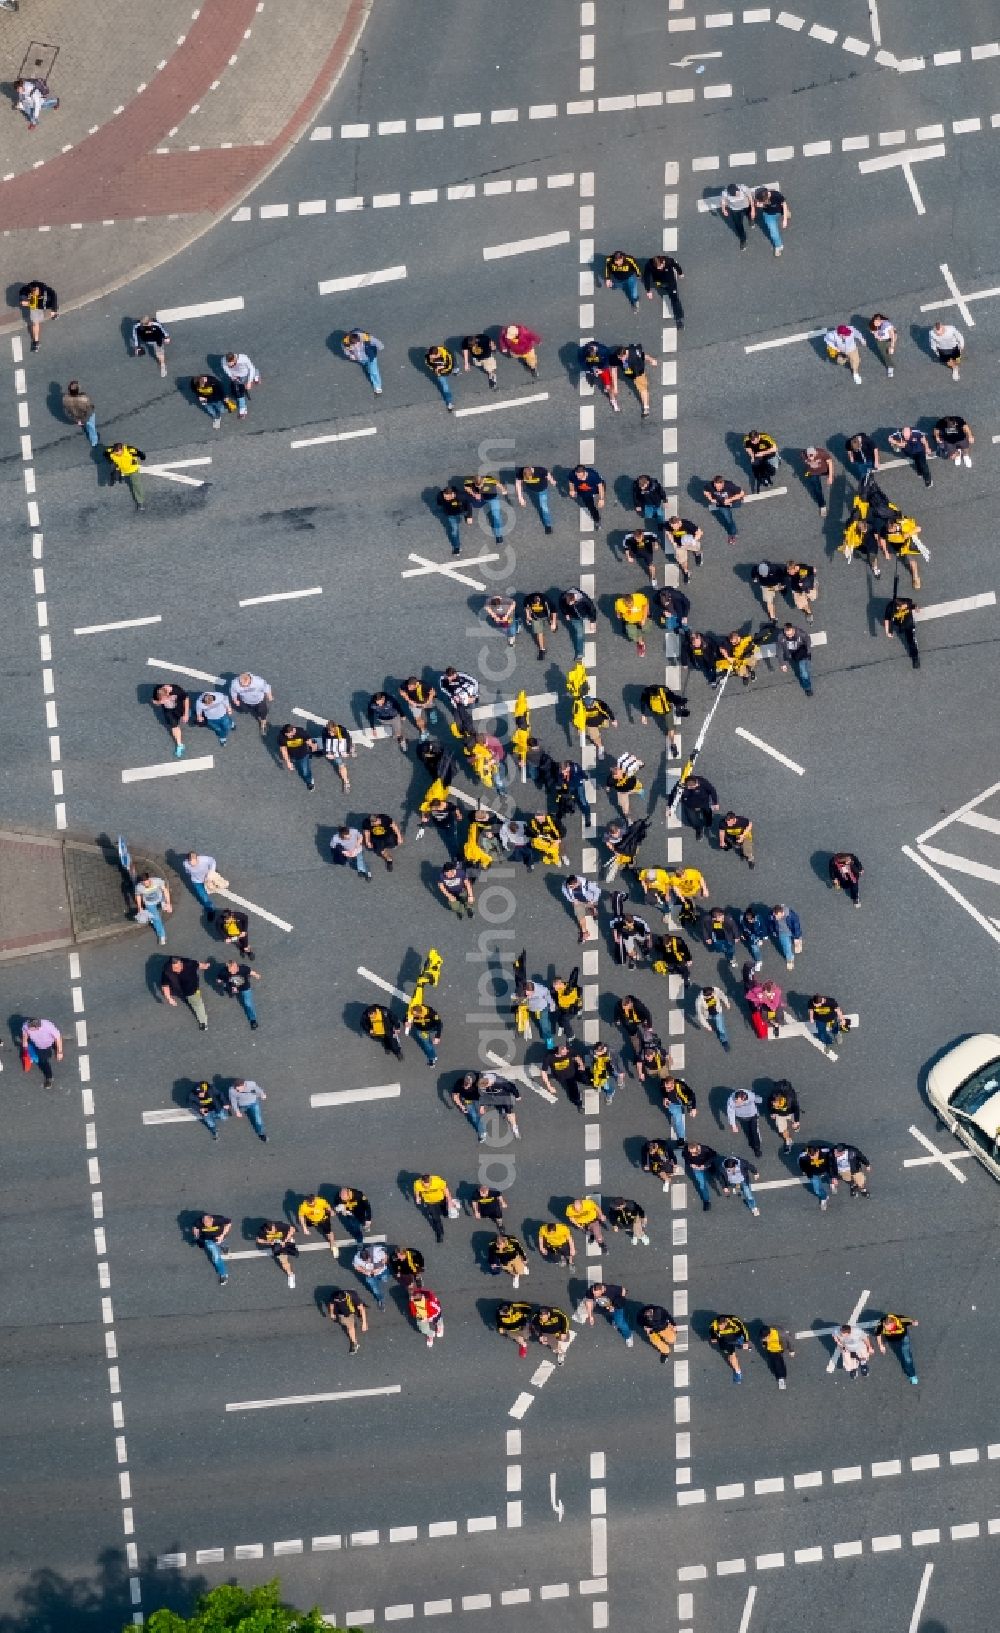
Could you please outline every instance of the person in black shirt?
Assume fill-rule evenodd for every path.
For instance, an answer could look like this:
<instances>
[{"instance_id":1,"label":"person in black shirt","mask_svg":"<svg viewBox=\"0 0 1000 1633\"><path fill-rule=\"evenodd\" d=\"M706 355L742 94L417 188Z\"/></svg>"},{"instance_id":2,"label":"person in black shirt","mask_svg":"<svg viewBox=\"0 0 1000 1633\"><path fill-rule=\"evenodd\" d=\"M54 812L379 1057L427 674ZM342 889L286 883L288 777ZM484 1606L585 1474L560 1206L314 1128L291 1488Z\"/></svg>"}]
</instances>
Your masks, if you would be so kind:
<instances>
[{"instance_id":1,"label":"person in black shirt","mask_svg":"<svg viewBox=\"0 0 1000 1633\"><path fill-rule=\"evenodd\" d=\"M501 1192L481 1183L475 1195L471 1200L470 1207L474 1217L494 1223L499 1229L502 1225L504 1212L507 1206L506 1200Z\"/></svg>"},{"instance_id":2,"label":"person in black shirt","mask_svg":"<svg viewBox=\"0 0 1000 1633\"><path fill-rule=\"evenodd\" d=\"M153 707L162 709L164 721L174 742L174 758L181 758L186 751L182 738L182 727L190 721L190 696L184 689L170 683L163 683L156 688L151 699Z\"/></svg>"},{"instance_id":3,"label":"person in black shirt","mask_svg":"<svg viewBox=\"0 0 1000 1633\"><path fill-rule=\"evenodd\" d=\"M57 295L53 288L38 280L33 280L20 288L18 296L19 304L25 313L31 336L31 352L37 352L40 347L41 322L48 318L55 319L59 316Z\"/></svg>"},{"instance_id":4,"label":"person in black shirt","mask_svg":"<svg viewBox=\"0 0 1000 1633\"><path fill-rule=\"evenodd\" d=\"M633 480L632 502L634 510L648 521L655 521L661 529L666 523L665 491L658 480L647 474L641 474Z\"/></svg>"},{"instance_id":5,"label":"person in black shirt","mask_svg":"<svg viewBox=\"0 0 1000 1633\"><path fill-rule=\"evenodd\" d=\"M443 345L437 344L430 347L425 354L425 364L435 379L449 413L454 412L454 405L449 377L456 373L456 360L453 353Z\"/></svg>"},{"instance_id":6,"label":"person in black shirt","mask_svg":"<svg viewBox=\"0 0 1000 1633\"><path fill-rule=\"evenodd\" d=\"M776 473L775 462L779 456L777 445L773 437L756 429L751 429L742 441L749 461L755 494L772 487Z\"/></svg>"},{"instance_id":7,"label":"person in black shirt","mask_svg":"<svg viewBox=\"0 0 1000 1633\"><path fill-rule=\"evenodd\" d=\"M812 698L811 655L811 639L807 632L787 621L783 626L779 643L782 672L792 667L806 696Z\"/></svg>"},{"instance_id":8,"label":"person in black shirt","mask_svg":"<svg viewBox=\"0 0 1000 1633\"><path fill-rule=\"evenodd\" d=\"M616 250L607 256L605 261L604 276L605 286L609 288L616 286L622 288L628 298L633 311L638 310L640 274L639 266L636 260L621 250Z\"/></svg>"},{"instance_id":9,"label":"person in black shirt","mask_svg":"<svg viewBox=\"0 0 1000 1633\"><path fill-rule=\"evenodd\" d=\"M617 374L616 361L607 347L601 343L592 339L580 346L580 367L590 384L607 396L614 412L619 412L619 405L617 395Z\"/></svg>"},{"instance_id":10,"label":"person in black shirt","mask_svg":"<svg viewBox=\"0 0 1000 1633\"><path fill-rule=\"evenodd\" d=\"M755 211L761 222L762 227L772 246L775 257L779 257L783 252L782 228L787 228L790 214L786 199L779 191L765 187L758 187L754 194Z\"/></svg>"},{"instance_id":11,"label":"person in black shirt","mask_svg":"<svg viewBox=\"0 0 1000 1633\"><path fill-rule=\"evenodd\" d=\"M207 1214L202 1215L197 1225L192 1227L192 1235L196 1243L200 1244L218 1274L221 1285L225 1285L229 1279L225 1264L223 1245L232 1227L232 1220L226 1216Z\"/></svg>"},{"instance_id":12,"label":"person in black shirt","mask_svg":"<svg viewBox=\"0 0 1000 1633\"><path fill-rule=\"evenodd\" d=\"M642 345L637 342L616 347L612 353L612 360L618 371L623 377L632 381L640 401L642 419L649 417L649 390L646 371L648 366L658 367L656 359L647 355Z\"/></svg>"},{"instance_id":13,"label":"person in black shirt","mask_svg":"<svg viewBox=\"0 0 1000 1633\"><path fill-rule=\"evenodd\" d=\"M717 517L732 543L738 536L735 517L735 509L746 497L745 491L738 485L728 481L721 475L717 475L711 479L710 486L703 490L706 501Z\"/></svg>"},{"instance_id":14,"label":"person in black shirt","mask_svg":"<svg viewBox=\"0 0 1000 1633\"><path fill-rule=\"evenodd\" d=\"M885 632L889 638L898 633L908 653L914 671L920 667L920 659L916 642L914 618L915 604L911 598L895 595L888 604L883 621Z\"/></svg>"},{"instance_id":15,"label":"person in black shirt","mask_svg":"<svg viewBox=\"0 0 1000 1633\"><path fill-rule=\"evenodd\" d=\"M207 374L193 376L190 382L191 390L197 402L211 418L215 429L219 428L226 408L227 392L221 382Z\"/></svg>"},{"instance_id":16,"label":"person in black shirt","mask_svg":"<svg viewBox=\"0 0 1000 1633\"><path fill-rule=\"evenodd\" d=\"M602 526L601 512L605 503L605 483L597 469L580 464L574 468L569 481L569 493L571 498L577 498L582 507L590 514L595 529L599 530Z\"/></svg>"},{"instance_id":17,"label":"person in black shirt","mask_svg":"<svg viewBox=\"0 0 1000 1633\"><path fill-rule=\"evenodd\" d=\"M559 609L568 629L573 646L574 654L577 659L583 659L587 631L585 624L597 622L597 608L592 599L578 588L570 588L561 593L559 601Z\"/></svg>"},{"instance_id":18,"label":"person in black shirt","mask_svg":"<svg viewBox=\"0 0 1000 1633\"><path fill-rule=\"evenodd\" d=\"M680 590L672 586L663 586L651 600L657 619L661 626L670 633L677 633L685 628L690 612L690 602L688 597Z\"/></svg>"},{"instance_id":19,"label":"person in black shirt","mask_svg":"<svg viewBox=\"0 0 1000 1633\"><path fill-rule=\"evenodd\" d=\"M496 344L488 334L482 333L465 336L462 344L464 367L466 373L473 366L481 370L486 375L490 390L498 390L496 354Z\"/></svg>"},{"instance_id":20,"label":"person in black shirt","mask_svg":"<svg viewBox=\"0 0 1000 1633\"><path fill-rule=\"evenodd\" d=\"M713 689L717 686L716 670L720 649L718 641L710 634L689 629L686 633L685 648L687 662L689 666L700 670Z\"/></svg>"},{"instance_id":21,"label":"person in black shirt","mask_svg":"<svg viewBox=\"0 0 1000 1633\"><path fill-rule=\"evenodd\" d=\"M828 864L828 875L831 887L836 890L843 889L847 892L855 907L859 907L860 880L864 871L859 859L854 853L839 852L832 855Z\"/></svg>"},{"instance_id":22,"label":"person in black shirt","mask_svg":"<svg viewBox=\"0 0 1000 1633\"><path fill-rule=\"evenodd\" d=\"M450 801L442 799L433 802L422 815L422 822L415 836L418 840L423 837L426 826L431 825L442 839L451 857L457 857L460 825L462 817L457 805Z\"/></svg>"},{"instance_id":23,"label":"person in black shirt","mask_svg":"<svg viewBox=\"0 0 1000 1633\"><path fill-rule=\"evenodd\" d=\"M815 568L806 563L790 560L785 565L787 583L786 588L790 591L795 608L805 616L807 622L813 622L813 606L818 596Z\"/></svg>"},{"instance_id":24,"label":"person in black shirt","mask_svg":"<svg viewBox=\"0 0 1000 1633\"><path fill-rule=\"evenodd\" d=\"M936 422L933 429L938 454L942 457L949 457L956 466L964 463L967 468L971 468L972 460L969 450L975 439L968 423L961 415L952 414L943 417Z\"/></svg>"},{"instance_id":25,"label":"person in black shirt","mask_svg":"<svg viewBox=\"0 0 1000 1633\"><path fill-rule=\"evenodd\" d=\"M374 813L365 818L362 830L365 847L371 850L382 859L388 871L393 869L393 858L396 847L404 843L403 836L398 824L387 813Z\"/></svg>"},{"instance_id":26,"label":"person in black shirt","mask_svg":"<svg viewBox=\"0 0 1000 1633\"><path fill-rule=\"evenodd\" d=\"M879 451L873 439L865 433L856 433L846 441L846 463L850 466L857 478L860 487L868 476L879 469Z\"/></svg>"},{"instance_id":27,"label":"person in black shirt","mask_svg":"<svg viewBox=\"0 0 1000 1633\"><path fill-rule=\"evenodd\" d=\"M648 259L644 266L643 280L648 299L652 300L655 292L668 300L678 329L684 329L684 312L678 289L678 280L684 276L681 266L671 255L659 254Z\"/></svg>"},{"instance_id":28,"label":"person in black shirt","mask_svg":"<svg viewBox=\"0 0 1000 1633\"><path fill-rule=\"evenodd\" d=\"M385 1053L402 1060L402 1050L400 1039L402 1028L401 1023L394 1017L385 1005L369 1005L363 1012L360 1021L361 1030L374 1041L381 1045Z\"/></svg>"},{"instance_id":29,"label":"person in black shirt","mask_svg":"<svg viewBox=\"0 0 1000 1633\"><path fill-rule=\"evenodd\" d=\"M226 963L224 970L218 977L216 983L220 991L227 995L238 999L249 1021L252 1030L256 1030L259 1024L251 990L251 981L262 979L258 972L234 959Z\"/></svg>"},{"instance_id":30,"label":"person in black shirt","mask_svg":"<svg viewBox=\"0 0 1000 1633\"><path fill-rule=\"evenodd\" d=\"M764 607L769 619L773 620L777 617L775 602L777 595L787 588L787 572L783 564L762 559L754 568L751 574L751 581L759 589Z\"/></svg>"},{"instance_id":31,"label":"person in black shirt","mask_svg":"<svg viewBox=\"0 0 1000 1633\"><path fill-rule=\"evenodd\" d=\"M694 838L701 839L704 833L712 834L712 815L719 810L719 796L707 777L686 777L681 785L680 806L694 831Z\"/></svg>"},{"instance_id":32,"label":"person in black shirt","mask_svg":"<svg viewBox=\"0 0 1000 1633\"><path fill-rule=\"evenodd\" d=\"M383 731L394 736L400 750L406 753L406 743L403 727L404 718L402 708L395 698L384 690L380 690L371 696L366 707L367 718L372 731Z\"/></svg>"},{"instance_id":33,"label":"person in black shirt","mask_svg":"<svg viewBox=\"0 0 1000 1633\"><path fill-rule=\"evenodd\" d=\"M176 1007L179 999L186 1002L196 1017L201 1031L207 1030L208 1022L203 999L200 990L199 976L201 971L209 969L209 962L180 957L172 957L164 960L160 980L160 991L168 1007Z\"/></svg>"},{"instance_id":34,"label":"person in black shirt","mask_svg":"<svg viewBox=\"0 0 1000 1633\"><path fill-rule=\"evenodd\" d=\"M547 627L553 634L557 627L557 619L555 610L543 592L529 592L524 595L522 606L525 626L535 644L538 661L543 661L546 654L545 633Z\"/></svg>"},{"instance_id":35,"label":"person in black shirt","mask_svg":"<svg viewBox=\"0 0 1000 1633\"><path fill-rule=\"evenodd\" d=\"M463 524L471 525L473 519L471 507L467 500L453 485L449 484L438 492L436 499L436 505L441 512L448 535L453 554L458 555L461 550L461 528Z\"/></svg>"},{"instance_id":36,"label":"person in black shirt","mask_svg":"<svg viewBox=\"0 0 1000 1633\"><path fill-rule=\"evenodd\" d=\"M279 757L287 770L297 772L303 781L308 791L313 792L315 787L311 763L312 754L320 752L320 745L306 733L304 729L290 722L282 727L279 733L278 744Z\"/></svg>"},{"instance_id":37,"label":"person in black shirt","mask_svg":"<svg viewBox=\"0 0 1000 1633\"><path fill-rule=\"evenodd\" d=\"M222 1102L208 1081L201 1081L192 1088L188 1097L192 1112L208 1129L214 1142L218 1140L217 1123L229 1117L229 1109Z\"/></svg>"},{"instance_id":38,"label":"person in black shirt","mask_svg":"<svg viewBox=\"0 0 1000 1633\"><path fill-rule=\"evenodd\" d=\"M159 366L161 378L165 378L167 373L165 347L170 344L170 336L161 323L149 315L145 315L134 324L132 332L132 344L135 357L142 356L148 349Z\"/></svg>"},{"instance_id":39,"label":"person in black shirt","mask_svg":"<svg viewBox=\"0 0 1000 1633\"><path fill-rule=\"evenodd\" d=\"M556 487L556 480L547 468L539 466L522 466L515 470L515 492L519 505L523 508L527 503L524 489L528 488L535 498L546 535L551 535L553 530L548 492L549 487Z\"/></svg>"},{"instance_id":40,"label":"person in black shirt","mask_svg":"<svg viewBox=\"0 0 1000 1633\"><path fill-rule=\"evenodd\" d=\"M922 478L926 487L933 486L933 479L930 472L928 456L931 452L931 446L925 433L919 429L906 425L888 435L889 447L896 453L911 460L916 471Z\"/></svg>"},{"instance_id":41,"label":"person in black shirt","mask_svg":"<svg viewBox=\"0 0 1000 1633\"><path fill-rule=\"evenodd\" d=\"M215 914L215 928L226 943L235 943L240 953L247 959L253 959L255 955L249 944L249 922L248 915L235 909L224 907Z\"/></svg>"}]
</instances>

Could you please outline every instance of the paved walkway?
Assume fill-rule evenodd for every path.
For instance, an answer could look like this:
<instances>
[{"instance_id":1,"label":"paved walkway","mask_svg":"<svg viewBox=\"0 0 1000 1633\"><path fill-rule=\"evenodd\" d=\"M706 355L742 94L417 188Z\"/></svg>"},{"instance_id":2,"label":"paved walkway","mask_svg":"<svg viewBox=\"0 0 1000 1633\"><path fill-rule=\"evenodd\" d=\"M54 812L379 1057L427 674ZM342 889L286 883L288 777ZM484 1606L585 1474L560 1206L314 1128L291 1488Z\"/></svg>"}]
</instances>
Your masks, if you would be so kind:
<instances>
[{"instance_id":1,"label":"paved walkway","mask_svg":"<svg viewBox=\"0 0 1000 1633\"><path fill-rule=\"evenodd\" d=\"M191 0L158 0L133 33L124 32L118 0L31 0L16 15L0 11L0 43L6 87L40 60L45 74L53 52L33 43L43 40L60 47L48 79L62 106L44 113L34 132L15 111L5 114L4 161L10 167L0 181L0 273L8 290L35 275L55 286L64 307L82 303L123 284L171 256L225 213L283 157L333 88L359 37L373 0L205 0L193 11ZM308 40L312 77L303 77L303 39Z\"/></svg>"},{"instance_id":2,"label":"paved walkway","mask_svg":"<svg viewBox=\"0 0 1000 1633\"><path fill-rule=\"evenodd\" d=\"M131 897L118 862L117 850L110 842L96 843L49 836L39 832L0 830L0 963L139 929L131 913ZM163 861L136 855L133 860L139 874L147 867L160 874L166 872Z\"/></svg>"}]
</instances>

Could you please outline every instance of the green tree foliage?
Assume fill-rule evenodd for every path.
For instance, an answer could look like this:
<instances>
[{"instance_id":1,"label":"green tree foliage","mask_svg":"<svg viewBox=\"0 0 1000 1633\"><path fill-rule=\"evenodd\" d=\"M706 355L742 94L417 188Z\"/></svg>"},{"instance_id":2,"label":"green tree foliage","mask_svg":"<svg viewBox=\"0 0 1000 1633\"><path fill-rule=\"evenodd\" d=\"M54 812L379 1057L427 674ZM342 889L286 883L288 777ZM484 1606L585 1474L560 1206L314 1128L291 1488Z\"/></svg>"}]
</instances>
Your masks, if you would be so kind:
<instances>
[{"instance_id":1,"label":"green tree foliage","mask_svg":"<svg viewBox=\"0 0 1000 1633\"><path fill-rule=\"evenodd\" d=\"M151 1613L145 1623L149 1633L332 1633L317 1608L304 1612L287 1606L281 1602L279 1580L247 1589L233 1584L222 1584L199 1598L193 1616L182 1616L170 1609L159 1609ZM123 1633L135 1633L130 1624Z\"/></svg>"}]
</instances>

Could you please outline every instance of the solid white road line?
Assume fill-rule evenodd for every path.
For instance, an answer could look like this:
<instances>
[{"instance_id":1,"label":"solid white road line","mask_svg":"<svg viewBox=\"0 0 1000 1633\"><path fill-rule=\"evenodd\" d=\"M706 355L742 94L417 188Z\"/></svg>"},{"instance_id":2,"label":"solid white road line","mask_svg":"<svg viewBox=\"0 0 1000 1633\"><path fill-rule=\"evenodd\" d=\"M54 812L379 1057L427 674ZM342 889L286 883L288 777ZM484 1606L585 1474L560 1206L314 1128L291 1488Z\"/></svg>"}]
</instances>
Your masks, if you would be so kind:
<instances>
[{"instance_id":1,"label":"solid white road line","mask_svg":"<svg viewBox=\"0 0 1000 1633\"><path fill-rule=\"evenodd\" d=\"M744 350L746 354L782 347L787 345L820 337L826 333L826 329L800 332L786 337L745 345Z\"/></svg>"},{"instance_id":2,"label":"solid white road line","mask_svg":"<svg viewBox=\"0 0 1000 1633\"><path fill-rule=\"evenodd\" d=\"M961 825L971 827L994 834L1000 834L1000 820L986 816L976 811L972 811L956 819Z\"/></svg>"},{"instance_id":3,"label":"solid white road line","mask_svg":"<svg viewBox=\"0 0 1000 1633\"><path fill-rule=\"evenodd\" d=\"M859 171L864 174L882 171L898 166L907 166L917 161L944 157L946 152L944 144L935 144L919 148L899 149L889 153L858 161Z\"/></svg>"},{"instance_id":4,"label":"solid white road line","mask_svg":"<svg viewBox=\"0 0 1000 1633\"><path fill-rule=\"evenodd\" d=\"M494 1051L485 1051L485 1058L502 1074L519 1081L549 1103L555 1103L557 1096L548 1092L535 1078L539 1068L532 1066L524 1067L509 1062L502 1056Z\"/></svg>"},{"instance_id":5,"label":"solid white road line","mask_svg":"<svg viewBox=\"0 0 1000 1633\"><path fill-rule=\"evenodd\" d=\"M737 727L734 733L760 749L795 773L801 776L805 774L805 768L742 727Z\"/></svg>"},{"instance_id":6,"label":"solid white road line","mask_svg":"<svg viewBox=\"0 0 1000 1633\"><path fill-rule=\"evenodd\" d=\"M878 47L882 45L879 17L877 4L877 0L869 0L870 25L873 43Z\"/></svg>"},{"instance_id":7,"label":"solid white road line","mask_svg":"<svg viewBox=\"0 0 1000 1633\"><path fill-rule=\"evenodd\" d=\"M756 1585L751 1585L748 1590L739 1625L738 1633L748 1633L751 1618L757 1591Z\"/></svg>"},{"instance_id":8,"label":"solid white road line","mask_svg":"<svg viewBox=\"0 0 1000 1633\"><path fill-rule=\"evenodd\" d=\"M355 1103L364 1101L385 1100L399 1097L401 1093L401 1084L391 1084L338 1091L321 1092L310 1096L310 1106L314 1108Z\"/></svg>"},{"instance_id":9,"label":"solid white road line","mask_svg":"<svg viewBox=\"0 0 1000 1633\"><path fill-rule=\"evenodd\" d=\"M925 872L984 929L995 942L1000 946L1000 927L995 925L986 917L941 874L919 853L908 846L902 846L902 852ZM945 854L931 851L930 855L941 855Z\"/></svg>"},{"instance_id":10,"label":"solid white road line","mask_svg":"<svg viewBox=\"0 0 1000 1633\"><path fill-rule=\"evenodd\" d=\"M786 486L777 486L755 494L748 494L743 502L744 504L771 499L787 494L788 490Z\"/></svg>"},{"instance_id":11,"label":"solid white road line","mask_svg":"<svg viewBox=\"0 0 1000 1633\"><path fill-rule=\"evenodd\" d=\"M291 1405L305 1405L399 1394L402 1390L400 1385L357 1390L305 1395L226 1403L225 1412L258 1410Z\"/></svg>"},{"instance_id":12,"label":"solid white road line","mask_svg":"<svg viewBox=\"0 0 1000 1633\"><path fill-rule=\"evenodd\" d=\"M322 586L269 594L240 600L237 605L241 608L275 602L294 600L323 594Z\"/></svg>"},{"instance_id":13,"label":"solid white road line","mask_svg":"<svg viewBox=\"0 0 1000 1633\"><path fill-rule=\"evenodd\" d=\"M538 402L543 402L549 400L549 392L540 392L518 397L503 399L483 405L458 409L454 411L454 418L474 416L495 412L507 408Z\"/></svg>"},{"instance_id":14,"label":"solid white road line","mask_svg":"<svg viewBox=\"0 0 1000 1633\"><path fill-rule=\"evenodd\" d=\"M117 630L151 625L162 621L161 614L144 617L88 626L79 626L74 628L73 632L76 636L108 632Z\"/></svg>"},{"instance_id":15,"label":"solid white road line","mask_svg":"<svg viewBox=\"0 0 1000 1633\"><path fill-rule=\"evenodd\" d=\"M211 769L214 765L214 757L210 754L193 759L177 760L122 770L121 777L123 783L130 783L184 774L205 769Z\"/></svg>"},{"instance_id":16,"label":"solid white road line","mask_svg":"<svg viewBox=\"0 0 1000 1633\"><path fill-rule=\"evenodd\" d=\"M485 261L511 257L541 250L569 243L571 234L566 230L530 238L484 247L482 253Z\"/></svg>"},{"instance_id":17,"label":"solid white road line","mask_svg":"<svg viewBox=\"0 0 1000 1633\"><path fill-rule=\"evenodd\" d=\"M470 712L473 718L497 718L503 715L512 714L516 699L502 699L495 702L477 705ZM526 697L529 709L533 709L555 705L559 702L559 694L546 693Z\"/></svg>"},{"instance_id":18,"label":"solid white road line","mask_svg":"<svg viewBox=\"0 0 1000 1633\"><path fill-rule=\"evenodd\" d=\"M244 297L235 297L174 308L161 309L156 312L157 320L162 323L174 323L206 316L212 316L244 309Z\"/></svg>"},{"instance_id":19,"label":"solid white road line","mask_svg":"<svg viewBox=\"0 0 1000 1633\"><path fill-rule=\"evenodd\" d=\"M941 264L940 269L955 304L958 308L965 322L970 326L975 326L975 321L966 300L961 294L956 281L947 264Z\"/></svg>"},{"instance_id":20,"label":"solid white road line","mask_svg":"<svg viewBox=\"0 0 1000 1633\"><path fill-rule=\"evenodd\" d=\"M143 474L147 476L157 476L176 483L198 487L205 486L205 479L192 477L182 474L183 470L192 466L199 466L212 463L211 455L202 457L148 465L143 466Z\"/></svg>"},{"instance_id":21,"label":"solid white road line","mask_svg":"<svg viewBox=\"0 0 1000 1633\"><path fill-rule=\"evenodd\" d=\"M377 426L368 426L354 430L322 435L305 439L292 440L290 444L291 449L307 448L323 444L352 440L377 434Z\"/></svg>"},{"instance_id":22,"label":"solid white road line","mask_svg":"<svg viewBox=\"0 0 1000 1633\"><path fill-rule=\"evenodd\" d=\"M181 1108L171 1108L147 1111L142 1112L142 1122L144 1126L158 1126L168 1124L177 1124L199 1120L192 1111Z\"/></svg>"},{"instance_id":23,"label":"solid white road line","mask_svg":"<svg viewBox=\"0 0 1000 1633\"><path fill-rule=\"evenodd\" d=\"M864 1289L859 1297L853 1310L847 1318L847 1323L852 1326L858 1323L858 1318L870 1296L871 1289ZM840 1362L841 1356L839 1349L835 1348L834 1353L827 1365L827 1373L832 1374Z\"/></svg>"},{"instance_id":24,"label":"solid white road line","mask_svg":"<svg viewBox=\"0 0 1000 1633\"><path fill-rule=\"evenodd\" d=\"M365 967L359 966L356 972L361 976L396 998L409 1005L412 995L408 994Z\"/></svg>"},{"instance_id":25,"label":"solid white road line","mask_svg":"<svg viewBox=\"0 0 1000 1633\"><path fill-rule=\"evenodd\" d=\"M223 677L188 667L153 658L148 658L146 666L166 670L172 673L178 673L188 677L204 681L215 686L224 686Z\"/></svg>"},{"instance_id":26,"label":"solid white road line","mask_svg":"<svg viewBox=\"0 0 1000 1633\"><path fill-rule=\"evenodd\" d=\"M922 607L915 611L915 621L927 621L996 605L996 592L985 592L979 594Z\"/></svg>"},{"instance_id":27,"label":"solid white road line","mask_svg":"<svg viewBox=\"0 0 1000 1633\"><path fill-rule=\"evenodd\" d=\"M292 932L293 926L265 909L237 895L228 889L220 889L214 893L236 906L241 907L288 933Z\"/></svg>"},{"instance_id":28,"label":"solid white road line","mask_svg":"<svg viewBox=\"0 0 1000 1633\"><path fill-rule=\"evenodd\" d=\"M918 1633L919 1628L934 1566L933 1563L927 1563L924 1568L919 1585L909 1625L908 1633Z\"/></svg>"},{"instance_id":29,"label":"solid white road line","mask_svg":"<svg viewBox=\"0 0 1000 1633\"><path fill-rule=\"evenodd\" d=\"M932 1156L931 1160L941 1163L953 1177L960 1183L965 1183L967 1177L953 1166L954 1158L950 1155L942 1151L921 1131L914 1125L910 1125L909 1132Z\"/></svg>"},{"instance_id":30,"label":"solid white road line","mask_svg":"<svg viewBox=\"0 0 1000 1633\"><path fill-rule=\"evenodd\" d=\"M960 821L966 814L974 809L1000 790L1000 782L997 782L961 806L957 810L943 818L937 823L917 837L915 844L921 845L953 822Z\"/></svg>"},{"instance_id":31,"label":"solid white road line","mask_svg":"<svg viewBox=\"0 0 1000 1633\"><path fill-rule=\"evenodd\" d=\"M924 857L943 866L971 877L980 879L993 883L1000 883L1000 869L951 853L940 850L935 847L920 844L920 851Z\"/></svg>"},{"instance_id":32,"label":"solid white road line","mask_svg":"<svg viewBox=\"0 0 1000 1633\"><path fill-rule=\"evenodd\" d=\"M380 269L344 277L320 281L318 285L318 291L320 295L367 288L377 285L405 279L407 275L407 269L404 265Z\"/></svg>"}]
</instances>

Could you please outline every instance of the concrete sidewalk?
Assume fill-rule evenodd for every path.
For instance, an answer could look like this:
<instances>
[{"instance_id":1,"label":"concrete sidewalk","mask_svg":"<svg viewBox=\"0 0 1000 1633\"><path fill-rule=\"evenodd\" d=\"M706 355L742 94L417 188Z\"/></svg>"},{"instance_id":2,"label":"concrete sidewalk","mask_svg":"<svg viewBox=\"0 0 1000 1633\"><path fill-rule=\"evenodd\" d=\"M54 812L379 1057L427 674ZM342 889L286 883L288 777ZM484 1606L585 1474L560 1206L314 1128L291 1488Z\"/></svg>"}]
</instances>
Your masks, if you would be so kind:
<instances>
[{"instance_id":1,"label":"concrete sidewalk","mask_svg":"<svg viewBox=\"0 0 1000 1633\"><path fill-rule=\"evenodd\" d=\"M120 867L116 847L109 842L92 842L28 831L0 830L0 963L138 930L132 912L131 892ZM138 875L148 869L177 883L161 861L144 855L132 857Z\"/></svg>"},{"instance_id":2,"label":"concrete sidewalk","mask_svg":"<svg viewBox=\"0 0 1000 1633\"><path fill-rule=\"evenodd\" d=\"M166 260L233 208L286 154L333 88L359 37L373 0L200 0L161 0L141 13L132 32L123 31L119 0L29 0L17 14L0 11L0 55L7 92L18 73L43 72L61 106L44 112L35 131L12 108L4 112L4 161L9 167L0 181L0 270L10 301L21 283L38 276L56 288L62 308L76 306L108 292ZM303 80L303 39L318 69ZM16 328L20 317L12 310L0 327Z\"/></svg>"}]
</instances>

